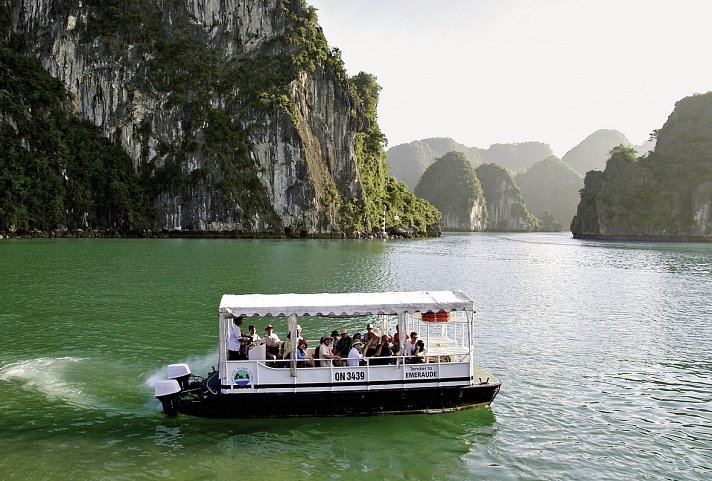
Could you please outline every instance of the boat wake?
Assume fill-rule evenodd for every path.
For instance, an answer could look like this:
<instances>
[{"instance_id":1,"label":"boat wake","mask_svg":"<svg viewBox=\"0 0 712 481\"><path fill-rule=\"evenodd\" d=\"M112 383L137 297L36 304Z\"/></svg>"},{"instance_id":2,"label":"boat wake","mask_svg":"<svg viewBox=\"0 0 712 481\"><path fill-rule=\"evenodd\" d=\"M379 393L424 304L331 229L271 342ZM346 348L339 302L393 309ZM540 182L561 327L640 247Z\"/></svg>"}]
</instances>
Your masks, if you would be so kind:
<instances>
[{"instance_id":1,"label":"boat wake","mask_svg":"<svg viewBox=\"0 0 712 481\"><path fill-rule=\"evenodd\" d=\"M38 391L50 398L58 399L71 404L89 407L99 407L99 402L87 394L81 385L67 381L70 373L77 370L80 363L86 359L73 357L62 357L60 358L41 358L19 361L0 367L0 381L12 381L19 382L24 388Z\"/></svg>"}]
</instances>

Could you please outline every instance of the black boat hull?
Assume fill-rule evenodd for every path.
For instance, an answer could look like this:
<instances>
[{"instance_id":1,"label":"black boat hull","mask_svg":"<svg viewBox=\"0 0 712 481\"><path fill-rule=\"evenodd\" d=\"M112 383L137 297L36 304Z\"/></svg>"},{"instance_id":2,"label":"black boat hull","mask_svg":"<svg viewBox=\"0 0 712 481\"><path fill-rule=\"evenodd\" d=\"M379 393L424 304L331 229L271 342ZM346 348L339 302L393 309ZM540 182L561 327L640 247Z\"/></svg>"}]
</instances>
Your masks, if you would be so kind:
<instances>
[{"instance_id":1,"label":"black boat hull","mask_svg":"<svg viewBox=\"0 0 712 481\"><path fill-rule=\"evenodd\" d=\"M179 413L211 418L254 418L277 417L340 416L354 416L388 414L433 413L453 411L489 405L498 393L500 383L468 386L437 387L358 391L318 391L283 393L269 393L211 394L200 399L179 399L176 408Z\"/></svg>"}]
</instances>

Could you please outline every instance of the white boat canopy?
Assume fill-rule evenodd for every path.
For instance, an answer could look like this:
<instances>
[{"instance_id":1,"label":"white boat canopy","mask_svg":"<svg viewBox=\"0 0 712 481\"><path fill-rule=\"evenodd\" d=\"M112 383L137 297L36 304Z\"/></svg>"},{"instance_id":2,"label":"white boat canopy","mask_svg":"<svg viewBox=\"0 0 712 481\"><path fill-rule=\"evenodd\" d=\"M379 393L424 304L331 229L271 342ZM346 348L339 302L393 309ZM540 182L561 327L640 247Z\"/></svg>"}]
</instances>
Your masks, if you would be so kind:
<instances>
[{"instance_id":1,"label":"white boat canopy","mask_svg":"<svg viewBox=\"0 0 712 481\"><path fill-rule=\"evenodd\" d=\"M400 314L406 312L473 311L473 301L468 295L459 290L446 291L387 292L365 293L331 293L309 294L270 294L223 295L220 304L220 313L235 316L285 317L294 316L351 316L385 314Z\"/></svg>"}]
</instances>

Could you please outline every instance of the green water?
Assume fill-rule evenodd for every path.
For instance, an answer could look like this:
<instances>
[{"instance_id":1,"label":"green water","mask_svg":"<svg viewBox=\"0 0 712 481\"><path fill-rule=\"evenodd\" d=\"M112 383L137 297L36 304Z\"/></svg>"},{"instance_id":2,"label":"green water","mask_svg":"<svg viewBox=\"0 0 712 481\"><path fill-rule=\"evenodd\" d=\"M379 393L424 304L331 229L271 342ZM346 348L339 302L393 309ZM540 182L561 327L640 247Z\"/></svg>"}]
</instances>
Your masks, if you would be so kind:
<instances>
[{"instance_id":1,"label":"green water","mask_svg":"<svg viewBox=\"0 0 712 481\"><path fill-rule=\"evenodd\" d=\"M499 479L546 480L591 479L709 479L712 472L712 331L712 246L696 244L642 244L579 242L562 235L453 235L422 241L145 240L0 240L0 479L59 480L179 479L184 480L270 479L425 480ZM476 299L478 363L501 378L504 386L491 408L438 415L231 421L163 417L151 384L163 376L166 363L187 361L195 373L206 372L217 360L217 306L222 293L253 293L445 289L460 288ZM328 326L306 325L316 336Z\"/></svg>"}]
</instances>

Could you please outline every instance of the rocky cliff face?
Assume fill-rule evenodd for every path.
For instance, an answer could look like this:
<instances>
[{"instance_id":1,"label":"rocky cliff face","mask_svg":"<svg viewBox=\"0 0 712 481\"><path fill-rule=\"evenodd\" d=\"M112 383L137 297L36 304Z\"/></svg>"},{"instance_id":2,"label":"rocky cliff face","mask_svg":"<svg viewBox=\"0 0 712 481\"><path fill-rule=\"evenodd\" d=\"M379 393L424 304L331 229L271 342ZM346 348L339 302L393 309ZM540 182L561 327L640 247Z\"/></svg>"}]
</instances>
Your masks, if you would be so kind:
<instances>
[{"instance_id":1,"label":"rocky cliff face","mask_svg":"<svg viewBox=\"0 0 712 481\"><path fill-rule=\"evenodd\" d=\"M464 231L481 231L486 228L488 215L486 202L480 183L470 162L463 152L450 152L438 160L425 171L415 189L415 194L427 200L440 210L442 214L443 230Z\"/></svg>"},{"instance_id":2,"label":"rocky cliff face","mask_svg":"<svg viewBox=\"0 0 712 481\"><path fill-rule=\"evenodd\" d=\"M614 149L604 171L591 171L586 176L577 213L571 224L572 233L579 238L631 238L681 240L712 240L712 224L710 217L712 206L712 93L685 98L677 103L675 109L659 132L655 151L647 156L636 158L636 151L632 148L621 147Z\"/></svg>"},{"instance_id":3,"label":"rocky cliff face","mask_svg":"<svg viewBox=\"0 0 712 481\"><path fill-rule=\"evenodd\" d=\"M187 0L183 2L128 0L124 2L27 0L4 0L0 11L5 17L3 36L37 58L51 74L62 80L74 97L75 110L101 128L106 136L121 144L132 157L136 172L166 178L156 196L162 228L172 230L237 231L247 233L293 231L329 233L339 229L338 199L358 201L362 195L354 147L356 134L365 127L363 117L349 93L344 75L325 46L321 31L313 28L312 12L301 1L261 0ZM308 49L322 49L314 56Z\"/></svg>"},{"instance_id":4,"label":"rocky cliff face","mask_svg":"<svg viewBox=\"0 0 712 481\"><path fill-rule=\"evenodd\" d=\"M527 209L517 186L507 170L495 164L490 163L478 166L475 170L482 187L488 210L486 230L503 232L510 231L519 231L528 232L536 230L538 226L538 219L531 215Z\"/></svg>"}]
</instances>

